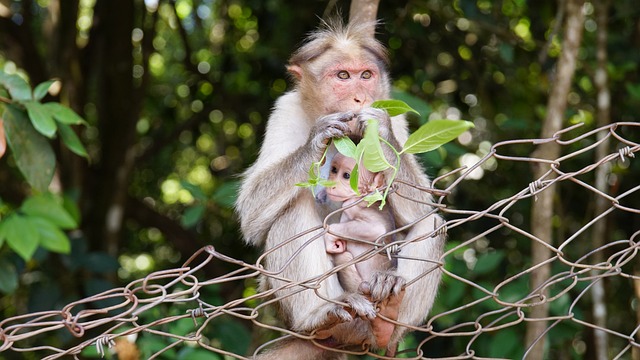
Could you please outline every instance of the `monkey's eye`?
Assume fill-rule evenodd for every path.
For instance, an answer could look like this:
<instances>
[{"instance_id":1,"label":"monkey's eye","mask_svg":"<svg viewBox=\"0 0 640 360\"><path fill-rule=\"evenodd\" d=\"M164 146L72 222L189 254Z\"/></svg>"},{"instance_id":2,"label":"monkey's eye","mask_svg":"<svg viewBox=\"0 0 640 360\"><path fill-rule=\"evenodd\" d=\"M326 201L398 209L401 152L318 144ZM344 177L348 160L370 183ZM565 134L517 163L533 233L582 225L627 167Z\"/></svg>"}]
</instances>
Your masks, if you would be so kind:
<instances>
[{"instance_id":1,"label":"monkey's eye","mask_svg":"<svg viewBox=\"0 0 640 360\"><path fill-rule=\"evenodd\" d=\"M343 178L349 180L350 178L350 173L345 172L343 175Z\"/></svg>"},{"instance_id":2,"label":"monkey's eye","mask_svg":"<svg viewBox=\"0 0 640 360\"><path fill-rule=\"evenodd\" d=\"M370 79L373 75L371 71L369 70L364 70L366 71L362 72L361 77L363 79Z\"/></svg>"},{"instance_id":3,"label":"monkey's eye","mask_svg":"<svg viewBox=\"0 0 640 360\"><path fill-rule=\"evenodd\" d=\"M330 171L332 172L330 173L335 173L333 174L337 173L337 168L334 166L332 166Z\"/></svg>"},{"instance_id":4,"label":"monkey's eye","mask_svg":"<svg viewBox=\"0 0 640 360\"><path fill-rule=\"evenodd\" d=\"M344 70L337 72L337 77L344 80L349 79L350 76L348 72Z\"/></svg>"}]
</instances>

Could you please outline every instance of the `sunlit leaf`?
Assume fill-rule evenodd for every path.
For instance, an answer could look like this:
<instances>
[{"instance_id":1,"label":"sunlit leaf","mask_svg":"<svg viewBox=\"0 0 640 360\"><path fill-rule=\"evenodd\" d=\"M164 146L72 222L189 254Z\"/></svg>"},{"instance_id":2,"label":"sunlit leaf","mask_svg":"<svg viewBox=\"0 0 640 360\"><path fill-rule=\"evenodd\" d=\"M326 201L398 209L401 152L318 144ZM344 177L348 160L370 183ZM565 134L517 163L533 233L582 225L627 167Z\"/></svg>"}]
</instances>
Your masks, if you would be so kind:
<instances>
[{"instance_id":1,"label":"sunlit leaf","mask_svg":"<svg viewBox=\"0 0 640 360\"><path fill-rule=\"evenodd\" d=\"M25 113L13 105L7 105L3 116L7 142L19 169L29 184L33 187L41 192L45 192L49 185L53 176L56 163L54 152L46 138L36 131L30 123Z\"/></svg>"},{"instance_id":2,"label":"sunlit leaf","mask_svg":"<svg viewBox=\"0 0 640 360\"><path fill-rule=\"evenodd\" d=\"M32 100L31 88L25 80L19 76L14 74L9 75L0 70L0 84L8 90L10 95L13 100L19 101Z\"/></svg>"},{"instance_id":3,"label":"sunlit leaf","mask_svg":"<svg viewBox=\"0 0 640 360\"><path fill-rule=\"evenodd\" d=\"M305 182L296 183L295 186L300 187L306 188L315 186L316 185L311 183L313 182L310 180Z\"/></svg>"},{"instance_id":4,"label":"sunlit leaf","mask_svg":"<svg viewBox=\"0 0 640 360\"><path fill-rule=\"evenodd\" d=\"M52 115L42 104L36 101L25 101L24 104L27 110L28 115L35 129L42 134L50 138L51 138L55 135L57 128L56 124Z\"/></svg>"},{"instance_id":5,"label":"sunlit leaf","mask_svg":"<svg viewBox=\"0 0 640 360\"><path fill-rule=\"evenodd\" d=\"M58 123L58 128L60 136L64 144L74 153L78 155L83 157L88 158L88 154L84 146L81 142L77 135L70 126L62 123Z\"/></svg>"},{"instance_id":6,"label":"sunlit leaf","mask_svg":"<svg viewBox=\"0 0 640 360\"><path fill-rule=\"evenodd\" d=\"M199 200L205 200L208 198L207 197L201 189L200 187L184 180L181 180L180 183L183 188L190 192L191 195L195 198Z\"/></svg>"},{"instance_id":7,"label":"sunlit leaf","mask_svg":"<svg viewBox=\"0 0 640 360\"><path fill-rule=\"evenodd\" d=\"M83 118L70 108L56 102L51 102L43 104L43 105L50 114L60 123L71 125L75 125L86 124Z\"/></svg>"},{"instance_id":8,"label":"sunlit leaf","mask_svg":"<svg viewBox=\"0 0 640 360\"><path fill-rule=\"evenodd\" d=\"M2 158L6 151L6 138L4 128L4 122L1 117L0 120L0 158Z\"/></svg>"},{"instance_id":9,"label":"sunlit leaf","mask_svg":"<svg viewBox=\"0 0 640 360\"><path fill-rule=\"evenodd\" d=\"M3 220L3 232L6 241L10 248L26 261L30 260L37 248L39 243L39 233L36 227L28 217L17 214L12 214Z\"/></svg>"},{"instance_id":10,"label":"sunlit leaf","mask_svg":"<svg viewBox=\"0 0 640 360\"><path fill-rule=\"evenodd\" d=\"M392 97L399 100L404 101L409 106L419 113L421 118L426 118L432 111L431 106L424 100L405 91L401 91L393 88L392 93Z\"/></svg>"},{"instance_id":11,"label":"sunlit leaf","mask_svg":"<svg viewBox=\"0 0 640 360\"><path fill-rule=\"evenodd\" d=\"M338 138L333 139L333 143L338 151L345 156L356 159L356 146L354 142L350 138L346 137Z\"/></svg>"},{"instance_id":12,"label":"sunlit leaf","mask_svg":"<svg viewBox=\"0 0 640 360\"><path fill-rule=\"evenodd\" d=\"M450 141L456 138L470 128L474 127L473 123L467 121L440 119L442 120L431 120L410 135L403 147L402 152L415 154L433 150Z\"/></svg>"},{"instance_id":13,"label":"sunlit leaf","mask_svg":"<svg viewBox=\"0 0 640 360\"><path fill-rule=\"evenodd\" d=\"M59 227L65 229L74 229L79 225L74 218L69 214L63 206L60 200L53 195L48 193L30 197L20 207L21 211L26 214L37 217L41 217L49 221Z\"/></svg>"},{"instance_id":14,"label":"sunlit leaf","mask_svg":"<svg viewBox=\"0 0 640 360\"><path fill-rule=\"evenodd\" d=\"M35 88L33 92L33 98L38 101L45 97L47 95L48 91L51 86L56 80L49 80L42 83L38 84Z\"/></svg>"},{"instance_id":15,"label":"sunlit leaf","mask_svg":"<svg viewBox=\"0 0 640 360\"><path fill-rule=\"evenodd\" d=\"M336 182L334 181L323 179L319 179L317 185L325 187L331 187L336 185Z\"/></svg>"},{"instance_id":16,"label":"sunlit leaf","mask_svg":"<svg viewBox=\"0 0 640 360\"><path fill-rule=\"evenodd\" d=\"M374 120L369 120L365 132L363 139L359 142L358 147L361 147L363 156L363 164L366 169L372 172L378 172L383 171L391 167L384 155L380 142L378 132L378 122Z\"/></svg>"},{"instance_id":17,"label":"sunlit leaf","mask_svg":"<svg viewBox=\"0 0 640 360\"><path fill-rule=\"evenodd\" d=\"M358 163L356 163L353 168L351 172L350 181L350 186L353 191L358 195L360 194L359 191L359 168Z\"/></svg>"},{"instance_id":18,"label":"sunlit leaf","mask_svg":"<svg viewBox=\"0 0 640 360\"><path fill-rule=\"evenodd\" d=\"M413 112L419 115L419 113L404 102L405 101L391 99L389 100L379 100L372 103L371 107L382 109L386 111L389 115L391 117L403 114L409 112Z\"/></svg>"},{"instance_id":19,"label":"sunlit leaf","mask_svg":"<svg viewBox=\"0 0 640 360\"><path fill-rule=\"evenodd\" d=\"M379 201L383 200L383 196L376 188L376 190L375 192L364 197L364 201L366 201L368 205L369 206L370 206Z\"/></svg>"},{"instance_id":20,"label":"sunlit leaf","mask_svg":"<svg viewBox=\"0 0 640 360\"><path fill-rule=\"evenodd\" d=\"M18 287L18 274L16 269L14 265L6 259L0 259L0 292L7 294L13 293Z\"/></svg>"},{"instance_id":21,"label":"sunlit leaf","mask_svg":"<svg viewBox=\"0 0 640 360\"><path fill-rule=\"evenodd\" d=\"M59 227L48 220L40 217L30 217L30 221L34 224L39 234L39 242L40 246L53 252L66 254L70 253L71 245L68 237Z\"/></svg>"}]
</instances>

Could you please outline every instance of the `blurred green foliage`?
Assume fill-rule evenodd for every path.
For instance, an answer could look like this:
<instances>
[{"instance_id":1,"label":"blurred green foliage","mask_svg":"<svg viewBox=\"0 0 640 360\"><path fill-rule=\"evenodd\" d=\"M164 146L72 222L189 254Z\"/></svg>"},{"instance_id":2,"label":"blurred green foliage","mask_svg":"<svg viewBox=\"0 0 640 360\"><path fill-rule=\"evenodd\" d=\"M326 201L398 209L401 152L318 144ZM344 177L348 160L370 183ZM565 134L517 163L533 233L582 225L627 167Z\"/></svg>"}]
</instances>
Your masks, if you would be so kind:
<instances>
[{"instance_id":1,"label":"blurred green foliage","mask_svg":"<svg viewBox=\"0 0 640 360\"><path fill-rule=\"evenodd\" d=\"M241 242L232 208L239 174L255 160L273 101L291 87L284 67L288 57L325 11L326 1L295 2L280 0L159 0L113 1L109 0L39 1L10 0L0 3L0 69L4 78L2 98L22 101L22 108L3 102L5 128L11 141L10 123L32 123L30 137L39 155L25 160L14 146L0 159L0 239L0 311L3 317L59 307L71 301L132 281L152 271L178 266L202 245L212 244L222 253L251 262L257 254ZM555 25L558 2L513 0L419 0L400 3L383 0L378 15L383 20L378 37L390 50L394 95L424 116L409 117L413 131L430 119L443 118L472 120L475 126L467 136L421 156L427 172L433 177L483 157L498 140L538 137L561 45ZM640 29L636 0L613 1L609 16L609 72L613 121L637 121L640 108L640 82L638 70ZM501 281L529 266L530 240L510 233L506 237L496 233L451 255L446 269L491 291ZM448 207L481 210L528 185L530 168L523 162L487 162L475 181L463 181L447 199ZM584 38L564 125L582 121L588 129L595 128L596 92L594 85L596 31L593 2L587 0ZM590 215L592 196L571 188L563 189L555 231L559 234L573 233ZM478 356L522 357L523 323L493 334L484 334L473 342ZM585 355L590 335L584 328L564 323L551 329L549 358L579 358ZM487 292L445 276L433 315L484 298ZM211 342L238 353L246 353L253 329L228 317L212 326ZM638 161L614 166L610 190L617 193L636 185L640 172ZM441 329L496 309L496 302L483 300L461 313L441 317L433 326ZM469 338L440 338L424 350L427 356L462 354ZM255 283L233 283L203 295L219 304L255 290ZM449 248L494 225L484 218L449 233ZM631 214L609 217L611 238L628 238L634 230ZM521 277L500 291L500 298L516 300L528 292L528 278ZM613 299L608 305L611 325L624 326L630 305ZM18 242L16 231L33 231L34 227L17 222L47 222L38 242ZM513 225L528 230L529 206L522 202L509 209ZM54 108L43 112L41 102L72 108L87 122L61 120ZM152 337L136 341L145 357L169 344ZM170 358L212 358L199 349L173 349ZM629 295L633 287L618 278L607 283L607 291ZM552 314L564 313L575 288L552 306ZM192 331L190 320L162 329L176 334ZM218 264L204 270L211 276L223 274L230 269ZM38 202L50 207L48 212L31 211L28 204ZM513 156L528 156L533 148L513 147ZM167 314L185 313L179 306L167 306ZM63 337L48 341L53 345L71 341ZM594 161L587 154L578 160L588 165ZM554 274L567 270L565 265L555 264ZM26 84L45 84L25 92ZM582 317L589 309L577 308L573 310ZM404 345L420 342L417 334ZM587 144L577 143L567 149L574 150ZM338 2L345 13L349 3ZM29 173L38 161L38 171Z\"/></svg>"}]
</instances>

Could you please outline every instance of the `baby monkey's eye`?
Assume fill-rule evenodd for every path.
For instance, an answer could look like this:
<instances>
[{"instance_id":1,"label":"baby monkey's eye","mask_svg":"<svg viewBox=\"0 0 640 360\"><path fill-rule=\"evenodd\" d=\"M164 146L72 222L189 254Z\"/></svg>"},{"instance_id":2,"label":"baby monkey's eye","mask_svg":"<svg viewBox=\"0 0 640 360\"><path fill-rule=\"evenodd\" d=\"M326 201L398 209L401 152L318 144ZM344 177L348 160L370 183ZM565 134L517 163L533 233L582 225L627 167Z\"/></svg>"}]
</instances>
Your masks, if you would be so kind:
<instances>
[{"instance_id":1,"label":"baby monkey's eye","mask_svg":"<svg viewBox=\"0 0 640 360\"><path fill-rule=\"evenodd\" d=\"M350 173L346 172L343 174L343 178L348 180L349 178L350 180Z\"/></svg>"},{"instance_id":2,"label":"baby monkey's eye","mask_svg":"<svg viewBox=\"0 0 640 360\"><path fill-rule=\"evenodd\" d=\"M330 173L335 173L333 174L337 173L337 168L334 166L332 166L330 171L332 172Z\"/></svg>"},{"instance_id":3,"label":"baby monkey's eye","mask_svg":"<svg viewBox=\"0 0 640 360\"><path fill-rule=\"evenodd\" d=\"M350 76L348 72L344 70L337 72L337 77L340 79L349 79Z\"/></svg>"}]
</instances>

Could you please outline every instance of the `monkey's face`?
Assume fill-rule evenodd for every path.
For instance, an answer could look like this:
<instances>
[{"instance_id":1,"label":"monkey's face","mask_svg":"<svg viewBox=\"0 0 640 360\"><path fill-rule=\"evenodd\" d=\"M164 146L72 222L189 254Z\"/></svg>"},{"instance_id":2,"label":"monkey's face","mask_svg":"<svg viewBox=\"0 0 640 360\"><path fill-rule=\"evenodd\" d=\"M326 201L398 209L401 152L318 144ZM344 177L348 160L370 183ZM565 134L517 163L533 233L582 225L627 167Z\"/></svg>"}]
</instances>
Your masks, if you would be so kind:
<instances>
[{"instance_id":1,"label":"monkey's face","mask_svg":"<svg viewBox=\"0 0 640 360\"><path fill-rule=\"evenodd\" d=\"M335 182L335 185L327 188L326 191L328 196L331 201L340 202L350 199L356 196L356 193L351 189L350 184L351 172L355 164L355 160L337 153L333 158L331 165L329 177L329 180Z\"/></svg>"},{"instance_id":2,"label":"monkey's face","mask_svg":"<svg viewBox=\"0 0 640 360\"><path fill-rule=\"evenodd\" d=\"M321 82L325 88L322 92L329 95L326 99L325 108L328 113L344 111L359 111L368 106L377 98L378 79L379 75L377 67L370 63L353 61L345 63L338 63L327 69Z\"/></svg>"}]
</instances>

